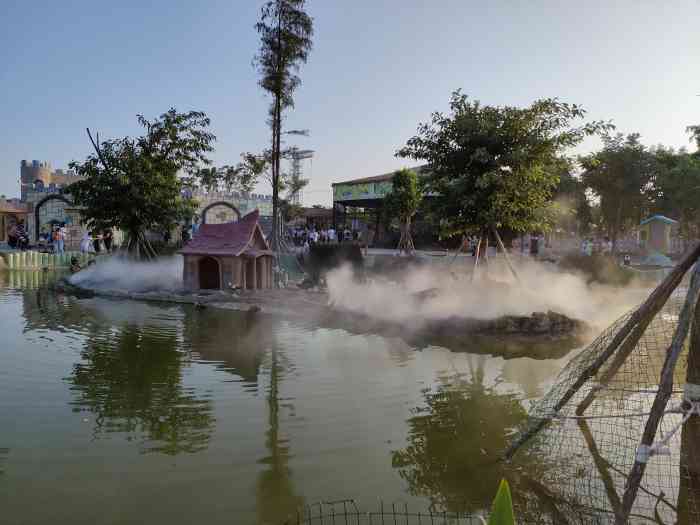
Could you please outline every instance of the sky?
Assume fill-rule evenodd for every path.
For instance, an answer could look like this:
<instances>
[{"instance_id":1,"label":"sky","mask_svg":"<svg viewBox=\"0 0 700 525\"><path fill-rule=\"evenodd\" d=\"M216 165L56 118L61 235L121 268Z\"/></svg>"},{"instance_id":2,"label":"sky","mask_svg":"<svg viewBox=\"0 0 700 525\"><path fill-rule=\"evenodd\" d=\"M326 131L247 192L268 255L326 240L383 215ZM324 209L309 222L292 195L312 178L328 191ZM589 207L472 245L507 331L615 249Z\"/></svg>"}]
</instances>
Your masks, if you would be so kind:
<instances>
[{"instance_id":1,"label":"sky","mask_svg":"<svg viewBox=\"0 0 700 525\"><path fill-rule=\"evenodd\" d=\"M316 151L313 160L305 164L305 175L312 180L304 193L304 204L332 204L331 183L383 173L415 163L393 155L435 111L446 111L451 92L458 89L485 104L525 106L539 98L553 97L585 107L589 119L612 120L620 132L640 132L644 143L693 148L684 128L700 122L700 6L696 0L652 1L517 1L415 0L307 0L308 10L314 21L314 48L301 71L302 83L285 123L287 129L310 129L310 137L297 137L287 143ZM83 159L92 152L84 128L99 131L102 138L139 134L136 113L151 119L173 107L181 111L196 109L208 113L216 139L215 165L236 164L242 151L258 152L267 146L270 134L266 122L269 100L258 86L258 75L251 64L260 42L254 28L263 2L251 0L60 1L0 0L0 195L18 196L20 159L48 160L57 168L66 168L69 161ZM596 148L597 141L589 140L578 149L580 153Z\"/></svg>"}]
</instances>

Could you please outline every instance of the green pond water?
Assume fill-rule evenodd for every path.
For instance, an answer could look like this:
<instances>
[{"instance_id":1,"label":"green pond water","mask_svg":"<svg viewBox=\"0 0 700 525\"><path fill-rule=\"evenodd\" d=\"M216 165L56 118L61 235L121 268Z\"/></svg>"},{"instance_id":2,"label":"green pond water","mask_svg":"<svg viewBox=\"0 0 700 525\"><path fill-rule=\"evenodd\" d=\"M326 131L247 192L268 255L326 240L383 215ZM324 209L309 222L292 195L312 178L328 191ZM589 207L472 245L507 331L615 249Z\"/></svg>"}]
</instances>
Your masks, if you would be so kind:
<instances>
[{"instance_id":1,"label":"green pond water","mask_svg":"<svg viewBox=\"0 0 700 525\"><path fill-rule=\"evenodd\" d=\"M498 459L515 427L523 422L528 403L542 394L567 359L493 358L477 346L467 352L423 344L419 349L403 340L319 326L314 320L299 321L220 310L113 300L104 298L79 299L46 289L46 275L0 273L0 524L70 523L75 524L283 523L297 508L324 500L353 498L364 508L375 508L378 501L407 503L411 509L482 511L488 507L503 471Z\"/></svg>"}]
</instances>

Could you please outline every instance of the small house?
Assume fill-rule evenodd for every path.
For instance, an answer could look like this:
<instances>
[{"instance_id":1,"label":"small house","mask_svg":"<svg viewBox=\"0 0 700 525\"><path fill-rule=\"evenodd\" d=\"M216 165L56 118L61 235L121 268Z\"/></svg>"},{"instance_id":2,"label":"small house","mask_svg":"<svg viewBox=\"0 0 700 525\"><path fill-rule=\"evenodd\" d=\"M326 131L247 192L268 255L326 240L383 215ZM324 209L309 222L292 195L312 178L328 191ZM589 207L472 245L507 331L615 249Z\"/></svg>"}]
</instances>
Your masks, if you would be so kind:
<instances>
[{"instance_id":1,"label":"small house","mask_svg":"<svg viewBox=\"0 0 700 525\"><path fill-rule=\"evenodd\" d=\"M679 222L662 215L653 215L642 221L639 228L639 243L641 248L651 252L656 252L664 254L671 252L671 236L673 228L677 226Z\"/></svg>"},{"instance_id":2,"label":"small house","mask_svg":"<svg viewBox=\"0 0 700 525\"><path fill-rule=\"evenodd\" d=\"M184 257L183 276L184 285L187 290L210 289L225 289L232 287L247 289L264 289L273 287L272 271L273 263L273 254L259 224L259 212L255 210L235 222L215 224L202 224L195 235L180 252Z\"/></svg>"}]
</instances>

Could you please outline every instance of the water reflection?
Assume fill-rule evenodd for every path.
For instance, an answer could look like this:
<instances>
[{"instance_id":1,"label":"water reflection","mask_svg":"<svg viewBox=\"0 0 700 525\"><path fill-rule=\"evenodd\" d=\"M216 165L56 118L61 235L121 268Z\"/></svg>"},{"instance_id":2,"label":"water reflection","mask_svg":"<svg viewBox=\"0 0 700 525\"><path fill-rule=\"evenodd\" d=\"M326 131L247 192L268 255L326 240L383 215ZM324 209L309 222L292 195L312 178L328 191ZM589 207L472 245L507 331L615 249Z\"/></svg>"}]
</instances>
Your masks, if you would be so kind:
<instances>
[{"instance_id":1,"label":"water reflection","mask_svg":"<svg viewBox=\"0 0 700 525\"><path fill-rule=\"evenodd\" d=\"M0 448L0 475L1 477L4 473L4 464L6 456L9 454L9 448Z\"/></svg>"},{"instance_id":2,"label":"water reflection","mask_svg":"<svg viewBox=\"0 0 700 525\"><path fill-rule=\"evenodd\" d=\"M410 492L415 495L427 496L435 509L459 512L473 511L488 508L503 473L499 458L508 443L507 429L515 428L525 420L526 413L515 395L498 393L495 386L486 386L484 379L485 356L468 356L469 374L456 374L438 377L438 385L435 390L427 389L424 393L425 406L414 408L414 415L409 421L408 447L392 453L392 464L408 483Z\"/></svg>"},{"instance_id":3,"label":"water reflection","mask_svg":"<svg viewBox=\"0 0 700 525\"><path fill-rule=\"evenodd\" d=\"M95 438L99 437L104 433L119 432L128 434L130 440L136 433L141 436L141 451L146 452L159 452L172 455L184 452L193 453L207 448L215 421L209 401L196 396L194 391L182 385L182 371L186 356L177 349L177 335L157 328L127 324L102 337L90 336L81 354L83 361L74 365L72 375L68 379L75 396L74 409L78 411L86 410L95 415Z\"/></svg>"},{"instance_id":4,"label":"water reflection","mask_svg":"<svg viewBox=\"0 0 700 525\"><path fill-rule=\"evenodd\" d=\"M269 318L212 308L201 310L188 307L185 311L183 336L185 347L191 350L194 359L212 362L218 368L241 378L255 390L257 386L259 371L263 355L270 347L274 338L274 331Z\"/></svg>"},{"instance_id":5,"label":"water reflection","mask_svg":"<svg viewBox=\"0 0 700 525\"><path fill-rule=\"evenodd\" d=\"M292 484L291 473L288 464L290 457L288 440L283 436L280 426L280 384L287 370L285 356L276 345L273 345L270 355L269 372L269 383L267 395L268 427L265 433L265 446L269 454L259 462L266 468L259 475L256 486L257 514L257 521L261 524L280 523L292 517L299 508L303 506L304 501L302 497L297 495Z\"/></svg>"}]
</instances>

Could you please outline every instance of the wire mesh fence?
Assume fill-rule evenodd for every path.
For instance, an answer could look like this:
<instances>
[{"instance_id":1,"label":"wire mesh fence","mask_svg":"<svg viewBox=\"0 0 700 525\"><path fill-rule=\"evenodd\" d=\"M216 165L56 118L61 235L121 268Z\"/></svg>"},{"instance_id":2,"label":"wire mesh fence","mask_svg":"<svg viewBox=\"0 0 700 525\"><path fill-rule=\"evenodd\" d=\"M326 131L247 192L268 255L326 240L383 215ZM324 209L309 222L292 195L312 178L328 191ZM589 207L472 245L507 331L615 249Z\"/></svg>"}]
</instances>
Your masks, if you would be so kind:
<instances>
[{"instance_id":1,"label":"wire mesh fence","mask_svg":"<svg viewBox=\"0 0 700 525\"><path fill-rule=\"evenodd\" d=\"M353 499L319 502L312 505L308 505L299 510L295 516L283 522L284 525L482 525L486 522L479 516L474 514L460 513L455 512L421 511L411 510L407 503L387 503L380 501L371 509L363 508Z\"/></svg>"},{"instance_id":2,"label":"wire mesh fence","mask_svg":"<svg viewBox=\"0 0 700 525\"><path fill-rule=\"evenodd\" d=\"M658 389L659 379L688 288L681 285L647 326L633 350L618 369L612 370L616 359L610 359L595 375L586 378L584 386L562 407L560 402L570 388L605 350L631 315L625 315L605 331L565 367L550 390L529 412L529 427L533 428L545 419L548 423L527 447L528 453L546 459L547 467L541 470L538 483L547 488L549 499L560 517L551 522L572 523L612 523L620 511L627 478L637 456L637 450ZM658 439L667 440L666 447L650 459L629 519L631 523L700 524L700 418L692 417L676 432L683 419L683 386L686 382L687 366L687 343L674 373L674 390L659 427Z\"/></svg>"}]
</instances>

